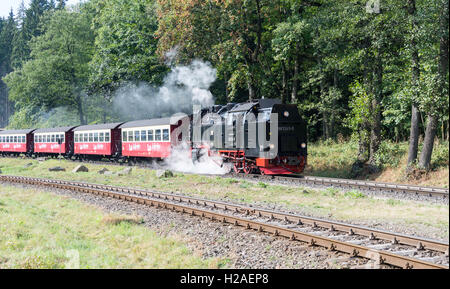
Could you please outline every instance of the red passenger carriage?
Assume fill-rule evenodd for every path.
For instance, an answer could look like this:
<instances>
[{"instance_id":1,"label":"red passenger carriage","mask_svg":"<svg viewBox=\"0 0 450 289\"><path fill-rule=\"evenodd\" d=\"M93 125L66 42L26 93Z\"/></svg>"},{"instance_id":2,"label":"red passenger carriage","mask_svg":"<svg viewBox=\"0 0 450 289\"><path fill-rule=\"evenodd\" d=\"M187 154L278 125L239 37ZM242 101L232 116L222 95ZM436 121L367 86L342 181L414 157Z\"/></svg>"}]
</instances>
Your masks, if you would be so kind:
<instances>
[{"instance_id":1,"label":"red passenger carriage","mask_svg":"<svg viewBox=\"0 0 450 289\"><path fill-rule=\"evenodd\" d=\"M122 133L122 156L127 157L135 157L154 158L161 159L169 157L171 153L171 149L178 144L179 140L177 139L172 139L172 132L180 124L179 119L163 118L159 119L155 119L127 122L120 126Z\"/></svg>"},{"instance_id":2,"label":"red passenger carriage","mask_svg":"<svg viewBox=\"0 0 450 289\"><path fill-rule=\"evenodd\" d=\"M74 154L81 158L86 155L105 157L119 157L121 150L121 146L120 131L119 126L123 123L109 123L111 124L88 125L76 127L74 130Z\"/></svg>"},{"instance_id":3,"label":"red passenger carriage","mask_svg":"<svg viewBox=\"0 0 450 289\"><path fill-rule=\"evenodd\" d=\"M22 153L27 154L31 154L33 151L33 133L34 129L26 129L24 130L10 130L0 131L0 154L20 154Z\"/></svg>"},{"instance_id":4,"label":"red passenger carriage","mask_svg":"<svg viewBox=\"0 0 450 289\"><path fill-rule=\"evenodd\" d=\"M73 155L74 151L74 141L73 143L74 134L73 129L76 127L63 127L57 128L39 129L34 132L34 152L37 154L59 154L59 153L67 155L69 157Z\"/></svg>"}]
</instances>

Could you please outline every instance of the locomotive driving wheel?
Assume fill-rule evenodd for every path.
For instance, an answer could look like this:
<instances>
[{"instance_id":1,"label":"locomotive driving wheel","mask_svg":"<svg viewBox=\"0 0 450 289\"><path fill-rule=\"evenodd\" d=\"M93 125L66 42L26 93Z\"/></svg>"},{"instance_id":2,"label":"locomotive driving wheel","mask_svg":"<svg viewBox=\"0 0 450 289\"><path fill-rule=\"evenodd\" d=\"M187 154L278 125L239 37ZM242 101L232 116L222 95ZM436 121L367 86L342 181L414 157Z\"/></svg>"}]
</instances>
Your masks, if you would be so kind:
<instances>
[{"instance_id":1,"label":"locomotive driving wheel","mask_svg":"<svg viewBox=\"0 0 450 289\"><path fill-rule=\"evenodd\" d=\"M234 163L233 168L234 172L238 174L238 172L239 174L242 168L241 167L241 163L237 161L235 162Z\"/></svg>"},{"instance_id":2,"label":"locomotive driving wheel","mask_svg":"<svg viewBox=\"0 0 450 289\"><path fill-rule=\"evenodd\" d=\"M243 166L243 170L245 174L249 174L253 173L254 169L254 165L252 164L253 163L245 162Z\"/></svg>"}]
</instances>

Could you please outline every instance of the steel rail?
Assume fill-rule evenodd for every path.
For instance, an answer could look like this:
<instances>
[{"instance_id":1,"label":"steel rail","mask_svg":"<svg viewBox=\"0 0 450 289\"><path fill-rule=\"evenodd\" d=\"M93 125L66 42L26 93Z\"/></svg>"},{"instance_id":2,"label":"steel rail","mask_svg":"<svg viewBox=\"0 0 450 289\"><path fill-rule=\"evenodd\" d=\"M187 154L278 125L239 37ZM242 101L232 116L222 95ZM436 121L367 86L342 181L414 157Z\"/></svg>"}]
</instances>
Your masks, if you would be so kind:
<instances>
[{"instance_id":1,"label":"steel rail","mask_svg":"<svg viewBox=\"0 0 450 289\"><path fill-rule=\"evenodd\" d=\"M449 188L427 187L403 184L376 182L372 181L356 180L335 178L308 176L275 176L251 174L250 175L240 174L234 174L232 175L239 178L275 181L280 181L293 184L300 184L321 185L325 186L330 185L342 188L354 189L354 188L373 191L395 192L429 196L434 197L440 197L445 199L449 198Z\"/></svg>"},{"instance_id":2,"label":"steel rail","mask_svg":"<svg viewBox=\"0 0 450 289\"><path fill-rule=\"evenodd\" d=\"M205 217L212 220L216 220L264 232L270 233L276 236L281 236L315 245L357 256L373 260L380 264L388 264L404 268L433 268L448 269L448 266L432 263L422 260L408 257L351 243L287 228L279 226L223 214L202 209L194 208L179 204L171 203L166 193L150 193L146 191L83 183L70 182L57 180L48 180L33 178L6 176L0 176L0 181L12 182L51 187L75 191L95 194L138 203L172 210L197 216ZM215 208L219 205L226 205L225 210L232 208L239 210L241 206L206 200L203 200L212 203ZM408 236L396 235L394 241L399 241ZM423 247L431 245L426 243L432 240L421 239ZM340 225L346 225L341 223L332 222L335 230ZM275 217L272 211L262 210L258 210L259 212L272 213L271 217ZM164 194L166 198L154 198L158 194ZM117 190L128 190L126 194L117 192ZM189 203L194 203L193 198L187 197ZM200 204L200 199L196 199L196 204ZM348 233L356 234L355 230ZM396 234L386 232L387 234L394 235ZM446 251L448 256L448 243ZM328 221L320 220L323 223ZM129 195L130 192L135 195Z\"/></svg>"}]
</instances>

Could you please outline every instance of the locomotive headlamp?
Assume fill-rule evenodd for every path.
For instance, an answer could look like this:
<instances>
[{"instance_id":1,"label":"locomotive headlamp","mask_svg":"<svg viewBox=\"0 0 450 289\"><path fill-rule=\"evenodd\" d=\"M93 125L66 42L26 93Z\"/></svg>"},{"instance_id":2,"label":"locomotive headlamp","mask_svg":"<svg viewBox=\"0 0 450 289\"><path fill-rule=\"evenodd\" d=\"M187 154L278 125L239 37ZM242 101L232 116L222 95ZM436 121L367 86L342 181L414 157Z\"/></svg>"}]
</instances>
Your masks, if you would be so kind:
<instances>
[{"instance_id":1,"label":"locomotive headlamp","mask_svg":"<svg viewBox=\"0 0 450 289\"><path fill-rule=\"evenodd\" d=\"M285 110L284 115L286 118L289 117L289 113L290 112L286 111Z\"/></svg>"},{"instance_id":2,"label":"locomotive headlamp","mask_svg":"<svg viewBox=\"0 0 450 289\"><path fill-rule=\"evenodd\" d=\"M275 147L275 145L273 144L271 144L269 145L270 149L274 149Z\"/></svg>"},{"instance_id":3,"label":"locomotive headlamp","mask_svg":"<svg viewBox=\"0 0 450 289\"><path fill-rule=\"evenodd\" d=\"M302 143L301 146L301 148L304 148L302 149L306 148L306 143Z\"/></svg>"}]
</instances>

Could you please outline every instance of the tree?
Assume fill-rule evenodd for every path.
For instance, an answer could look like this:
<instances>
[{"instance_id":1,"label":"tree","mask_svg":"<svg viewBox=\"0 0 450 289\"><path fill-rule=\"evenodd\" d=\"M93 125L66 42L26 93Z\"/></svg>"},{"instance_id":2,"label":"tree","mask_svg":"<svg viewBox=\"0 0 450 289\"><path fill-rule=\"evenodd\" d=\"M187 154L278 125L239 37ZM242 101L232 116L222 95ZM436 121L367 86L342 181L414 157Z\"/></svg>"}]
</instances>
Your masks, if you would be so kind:
<instances>
[{"instance_id":1,"label":"tree","mask_svg":"<svg viewBox=\"0 0 450 289\"><path fill-rule=\"evenodd\" d=\"M417 42L418 26L416 13L417 13L415 0L408 0L408 6L407 8L410 19L411 27L410 43L411 63L411 88L412 94L411 117L411 123L409 145L408 158L408 162L407 169L409 169L415 162L417 158L418 147L419 141L419 131L420 113L418 105L419 93L419 87L418 83L420 75L419 53L418 51Z\"/></svg>"},{"instance_id":2,"label":"tree","mask_svg":"<svg viewBox=\"0 0 450 289\"><path fill-rule=\"evenodd\" d=\"M18 21L21 25L21 26L15 35L13 41L13 49L11 59L12 57L12 66L15 68L20 68L22 64L26 61L30 59L30 51L29 43L33 37L38 37L41 33L40 26L41 18L46 10L47 12L51 8L47 0L32 0L29 8L23 11L23 2L19 8ZM24 17L23 19L20 17Z\"/></svg>"},{"instance_id":3,"label":"tree","mask_svg":"<svg viewBox=\"0 0 450 289\"><path fill-rule=\"evenodd\" d=\"M97 32L95 43L95 53L90 64L90 84L89 93L94 94L101 94L109 98L114 91L125 82L129 81L136 82L144 81L154 85L161 83L167 69L160 61L156 54L157 44L155 33L158 27L155 11L155 0L138 0L134 1L116 0L106 0L100 7L99 12L94 20Z\"/></svg>"},{"instance_id":4,"label":"tree","mask_svg":"<svg viewBox=\"0 0 450 289\"><path fill-rule=\"evenodd\" d=\"M0 19L0 78L4 76L12 71L11 62L12 44L12 40L17 29L13 12L12 10L6 20ZM4 127L8 124L8 120L11 112L11 105L8 98L8 90L4 82L0 79L0 127Z\"/></svg>"},{"instance_id":5,"label":"tree","mask_svg":"<svg viewBox=\"0 0 450 289\"><path fill-rule=\"evenodd\" d=\"M27 116L31 119L36 118L41 110L47 111L60 106L68 106L74 108L78 113L80 123L85 125L86 121L83 100L89 76L88 64L92 57L93 51L94 34L91 28L91 14L76 11L58 10L47 14L44 29L45 33L37 37L30 43L31 51L31 59L23 64L22 68L11 73L4 78L10 90L10 98L15 101L18 108L24 109L33 115Z\"/></svg>"},{"instance_id":6,"label":"tree","mask_svg":"<svg viewBox=\"0 0 450 289\"><path fill-rule=\"evenodd\" d=\"M446 102L446 107L448 107L448 72L449 50L448 32L449 28L449 12L448 1L443 0L438 2L440 10L439 17L439 26L438 30L439 44L439 48L437 58L437 72L428 79L427 83L429 84L427 88L428 94L427 124L426 128L423 148L420 156L419 167L428 170L430 169L431 158L434 144L434 140L436 135L437 123L439 116L439 112L442 112L442 105Z\"/></svg>"}]
</instances>

